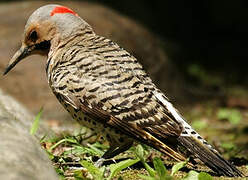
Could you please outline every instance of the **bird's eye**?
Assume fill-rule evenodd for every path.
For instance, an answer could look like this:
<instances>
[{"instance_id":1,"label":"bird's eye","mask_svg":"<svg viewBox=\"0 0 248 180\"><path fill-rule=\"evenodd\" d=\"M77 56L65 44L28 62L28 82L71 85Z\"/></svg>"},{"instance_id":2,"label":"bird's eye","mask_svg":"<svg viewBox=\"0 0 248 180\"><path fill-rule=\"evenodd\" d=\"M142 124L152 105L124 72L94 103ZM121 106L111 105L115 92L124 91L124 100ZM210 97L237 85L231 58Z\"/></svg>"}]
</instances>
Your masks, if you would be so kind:
<instances>
[{"instance_id":1,"label":"bird's eye","mask_svg":"<svg viewBox=\"0 0 248 180\"><path fill-rule=\"evenodd\" d=\"M29 38L32 42L36 42L38 38L38 35L36 31L34 30L30 33Z\"/></svg>"}]
</instances>

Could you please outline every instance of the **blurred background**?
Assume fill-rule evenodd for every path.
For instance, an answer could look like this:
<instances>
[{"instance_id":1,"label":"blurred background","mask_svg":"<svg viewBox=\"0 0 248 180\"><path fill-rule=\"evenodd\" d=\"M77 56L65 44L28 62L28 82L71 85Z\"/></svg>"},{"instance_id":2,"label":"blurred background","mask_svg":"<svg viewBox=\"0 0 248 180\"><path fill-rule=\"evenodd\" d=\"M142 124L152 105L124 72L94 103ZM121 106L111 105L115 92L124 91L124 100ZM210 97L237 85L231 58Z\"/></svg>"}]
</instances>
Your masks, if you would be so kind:
<instances>
[{"instance_id":1,"label":"blurred background","mask_svg":"<svg viewBox=\"0 0 248 180\"><path fill-rule=\"evenodd\" d=\"M231 83L238 83L247 85L247 70L246 66L247 52L247 43L248 21L247 2L241 0L233 1L177 1L147 1L139 0L133 1L129 0L125 1L116 1L104 0L95 2L103 2L109 6L134 19L146 26L151 31L159 37L165 45L164 47L166 52L179 69L188 78L192 78L192 70L197 66L200 70L205 71L213 76L223 76L223 81Z\"/></svg>"},{"instance_id":2,"label":"blurred background","mask_svg":"<svg viewBox=\"0 0 248 180\"><path fill-rule=\"evenodd\" d=\"M201 131L204 137L221 148L220 151L226 152L227 156L234 157L227 152L236 152L241 158L247 158L247 144L248 124L247 120L248 114L248 98L247 94L248 78L247 67L248 47L247 43L248 21L247 3L241 0L231 1L168 1L124 0L120 1L112 0L95 0L79 1L0 1L0 71L2 72L15 51L20 47L24 26L27 19L34 10L43 5L50 3L58 3L69 7L75 11L92 26L97 33L113 40L133 54L144 66L155 82L176 105L197 130ZM45 69L46 57L33 56L26 59L6 76L0 78L0 87L23 103L35 115L43 105L44 109L44 118L49 120L50 125L60 127L64 122L71 123L71 119L58 103L48 87L45 75ZM218 136L223 133L227 136Z\"/></svg>"}]
</instances>

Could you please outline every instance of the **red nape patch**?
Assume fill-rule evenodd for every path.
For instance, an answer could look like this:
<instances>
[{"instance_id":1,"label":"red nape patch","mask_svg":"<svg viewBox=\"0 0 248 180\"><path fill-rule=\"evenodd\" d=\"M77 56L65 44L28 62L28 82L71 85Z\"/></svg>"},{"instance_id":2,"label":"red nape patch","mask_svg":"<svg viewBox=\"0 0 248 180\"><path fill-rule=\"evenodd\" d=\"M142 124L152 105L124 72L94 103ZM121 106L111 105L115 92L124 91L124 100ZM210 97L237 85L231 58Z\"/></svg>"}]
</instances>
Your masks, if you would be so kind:
<instances>
[{"instance_id":1,"label":"red nape patch","mask_svg":"<svg viewBox=\"0 0 248 180\"><path fill-rule=\"evenodd\" d=\"M70 9L64 6L58 6L54 8L50 14L50 16L52 16L58 13L70 13L76 16L77 16L79 15Z\"/></svg>"}]
</instances>

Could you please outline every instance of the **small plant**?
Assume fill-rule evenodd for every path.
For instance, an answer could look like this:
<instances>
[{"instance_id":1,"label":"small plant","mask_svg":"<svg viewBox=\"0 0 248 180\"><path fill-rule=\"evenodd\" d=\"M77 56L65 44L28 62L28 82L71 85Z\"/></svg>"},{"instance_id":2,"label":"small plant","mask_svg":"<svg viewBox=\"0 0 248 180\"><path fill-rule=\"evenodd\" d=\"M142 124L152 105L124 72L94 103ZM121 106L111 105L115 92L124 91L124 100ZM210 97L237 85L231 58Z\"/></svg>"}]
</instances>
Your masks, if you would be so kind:
<instances>
[{"instance_id":1,"label":"small plant","mask_svg":"<svg viewBox=\"0 0 248 180\"><path fill-rule=\"evenodd\" d=\"M112 164L108 167L110 167L110 171L111 173L109 177L108 176L107 180L110 180L115 176L122 170L127 168L135 164L141 160L137 158L135 159L128 159L115 164Z\"/></svg>"},{"instance_id":2,"label":"small plant","mask_svg":"<svg viewBox=\"0 0 248 180\"><path fill-rule=\"evenodd\" d=\"M235 109L225 108L220 108L217 113L217 115L218 119L223 120L228 120L231 124L235 125L239 124L239 123L242 119L242 114L240 113L241 112Z\"/></svg>"},{"instance_id":3,"label":"small plant","mask_svg":"<svg viewBox=\"0 0 248 180\"><path fill-rule=\"evenodd\" d=\"M112 164L108 167L102 166L104 167L100 167L102 168L95 167L93 163L85 160L80 162L83 167L85 167L92 176L94 180L110 180L115 177L118 173L124 169L125 169L130 166L131 166L140 161L139 159L128 159L123 161L122 161L118 163ZM110 173L108 177L104 177L106 171L108 171L107 169L111 170L110 171ZM84 179L83 175L81 178ZM77 174L78 176L78 173Z\"/></svg>"},{"instance_id":4,"label":"small plant","mask_svg":"<svg viewBox=\"0 0 248 180\"><path fill-rule=\"evenodd\" d=\"M149 173L149 176L147 176L139 174L139 177L143 178L145 180L169 180L173 179L174 174L187 164L188 161L178 163L172 167L172 171L171 174L168 173L161 159L157 157L156 156L153 160L154 169L151 167L149 165L145 160L145 152L142 146L140 145L138 145L135 152L138 158L140 159L148 173Z\"/></svg>"},{"instance_id":5,"label":"small plant","mask_svg":"<svg viewBox=\"0 0 248 180\"><path fill-rule=\"evenodd\" d=\"M180 162L176 164L172 167L171 173L169 174L161 159L157 157L156 156L153 160L154 169L148 165L145 161L144 156L145 158L145 154L144 150L141 145L138 145L136 149L136 155L138 156L148 172L149 176L139 174L139 178L140 177L145 180L171 180L176 179L175 175L178 171L184 167L185 167L189 160L188 158L185 162ZM194 171L190 171L185 177L180 180L212 180L212 178L208 173L202 172L199 173Z\"/></svg>"},{"instance_id":6,"label":"small plant","mask_svg":"<svg viewBox=\"0 0 248 180\"><path fill-rule=\"evenodd\" d=\"M174 176L176 172L177 172L184 167L185 167L189 160L190 159L185 160L187 161L179 162L172 167L171 176Z\"/></svg>"},{"instance_id":7,"label":"small plant","mask_svg":"<svg viewBox=\"0 0 248 180\"><path fill-rule=\"evenodd\" d=\"M181 179L184 180L211 180L213 179L212 176L207 173L203 172L198 173L198 172L192 170L186 175L187 176Z\"/></svg>"},{"instance_id":8,"label":"small plant","mask_svg":"<svg viewBox=\"0 0 248 180\"><path fill-rule=\"evenodd\" d=\"M194 78L199 82L204 85L213 86L220 86L223 82L223 81L220 77L209 73L201 66L197 64L191 64L190 66L189 64L187 71L190 76Z\"/></svg>"},{"instance_id":9,"label":"small plant","mask_svg":"<svg viewBox=\"0 0 248 180\"><path fill-rule=\"evenodd\" d=\"M170 175L169 175L161 159L157 157L156 156L153 160L154 169L152 168L146 163L146 167L145 165L147 172L148 170L149 176L144 175L140 174L139 173L139 177L140 177L145 180L171 180L174 178Z\"/></svg>"},{"instance_id":10,"label":"small plant","mask_svg":"<svg viewBox=\"0 0 248 180\"><path fill-rule=\"evenodd\" d=\"M94 164L88 161L85 160L80 162L82 166L86 168L91 175L92 175L94 180L102 180L104 179L104 175L105 167L98 168L94 166ZM83 176L82 177L83 179Z\"/></svg>"},{"instance_id":11,"label":"small plant","mask_svg":"<svg viewBox=\"0 0 248 180\"><path fill-rule=\"evenodd\" d=\"M39 127L39 124L41 116L43 112L43 108L41 108L39 112L36 116L34 121L30 129L30 134L33 135L36 133Z\"/></svg>"},{"instance_id":12,"label":"small plant","mask_svg":"<svg viewBox=\"0 0 248 180\"><path fill-rule=\"evenodd\" d=\"M192 122L192 127L197 130L201 130L207 127L208 126L206 121L198 120L196 120Z\"/></svg>"}]
</instances>

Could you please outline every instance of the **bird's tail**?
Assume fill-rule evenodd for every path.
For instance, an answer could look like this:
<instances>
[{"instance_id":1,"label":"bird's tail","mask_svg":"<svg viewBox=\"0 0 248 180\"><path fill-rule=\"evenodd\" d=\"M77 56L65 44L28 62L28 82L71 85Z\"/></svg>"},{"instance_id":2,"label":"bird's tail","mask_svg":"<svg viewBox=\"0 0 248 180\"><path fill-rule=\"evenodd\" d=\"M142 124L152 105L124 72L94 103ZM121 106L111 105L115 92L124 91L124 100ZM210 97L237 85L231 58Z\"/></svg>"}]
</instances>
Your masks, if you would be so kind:
<instances>
[{"instance_id":1,"label":"bird's tail","mask_svg":"<svg viewBox=\"0 0 248 180\"><path fill-rule=\"evenodd\" d=\"M223 158L221 156L217 151L213 149L210 145L205 142L204 143L196 138L192 136L181 136L176 140L178 140L180 144L186 148L191 154L197 158L199 158L203 163L216 172L221 175L232 177L243 177L244 175L232 164Z\"/></svg>"}]
</instances>

